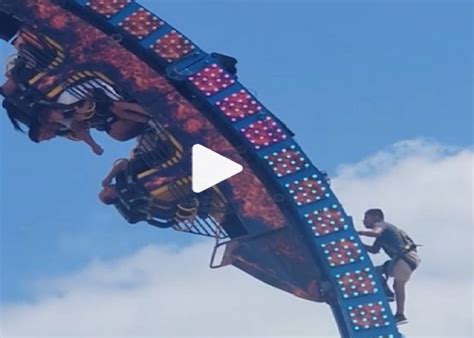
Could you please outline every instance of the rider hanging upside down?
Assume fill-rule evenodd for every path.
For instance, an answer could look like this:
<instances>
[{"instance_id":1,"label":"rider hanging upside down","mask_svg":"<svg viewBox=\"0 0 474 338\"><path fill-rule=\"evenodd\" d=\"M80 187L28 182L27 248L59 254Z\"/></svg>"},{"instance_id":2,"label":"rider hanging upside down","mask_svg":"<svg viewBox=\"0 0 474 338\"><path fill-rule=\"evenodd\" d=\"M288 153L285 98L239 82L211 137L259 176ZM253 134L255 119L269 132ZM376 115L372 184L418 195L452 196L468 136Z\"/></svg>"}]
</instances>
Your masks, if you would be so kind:
<instances>
[{"instance_id":1,"label":"rider hanging upside down","mask_svg":"<svg viewBox=\"0 0 474 338\"><path fill-rule=\"evenodd\" d=\"M78 84L63 91L59 96L57 100L58 104L68 107L76 108L75 118L80 121L87 121L91 128L106 132L113 138L119 141L126 141L138 136L143 132L151 116L137 103L124 100L109 84L99 79L92 79Z\"/></svg>"},{"instance_id":2,"label":"rider hanging upside down","mask_svg":"<svg viewBox=\"0 0 474 338\"><path fill-rule=\"evenodd\" d=\"M103 203L109 205L113 204L131 224L144 220L153 225L164 228L191 221L198 217L205 218L211 216L217 221L221 220L225 212L225 206L217 192L210 190L197 195L192 192L190 175L188 171L186 162L174 162L178 145L158 131L151 128L139 138L137 146L133 149L131 158L117 160L109 174L104 178L99 198Z\"/></svg>"},{"instance_id":3,"label":"rider hanging upside down","mask_svg":"<svg viewBox=\"0 0 474 338\"><path fill-rule=\"evenodd\" d=\"M126 141L138 136L147 128L147 121L151 118L137 103L133 103L122 101L111 103L110 110L100 111L93 101L85 101L73 111L68 113L61 109L46 108L37 113L29 114L34 116L29 126L29 136L31 140L37 143L51 139L57 136L67 136L74 140L79 140L83 141L89 145L95 153L99 155L103 153L102 148L95 142L90 133L90 129L96 129L100 131L104 131L110 136L116 140L121 141ZM14 126L19 126L19 122L23 122L20 118L17 110L9 109L8 114ZM84 118L84 110L93 116L89 118Z\"/></svg>"},{"instance_id":4,"label":"rider hanging upside down","mask_svg":"<svg viewBox=\"0 0 474 338\"><path fill-rule=\"evenodd\" d=\"M90 133L90 129L87 122L79 120L76 115L67 119L61 110L48 110L39 112L36 120L30 125L28 136L32 141L37 143L48 140L57 136L66 136L74 140L82 141L89 145L95 154L100 155L103 153L103 149L96 143ZM85 104L78 108L82 109L87 104Z\"/></svg>"},{"instance_id":5,"label":"rider hanging upside down","mask_svg":"<svg viewBox=\"0 0 474 338\"><path fill-rule=\"evenodd\" d=\"M169 204L165 202L156 206L151 192L161 187L165 187L175 181L174 168L167 170L161 170L157 173L148 177L144 180L138 179L138 174L143 171L138 169L143 164L137 162L141 160L133 159L121 159L116 162L112 169L102 182L102 189L99 194L99 198L104 204L111 205L115 205L124 215L129 223L135 223L155 217L159 214L160 218L168 221L172 219L174 215L174 202ZM168 222L163 222L163 227L168 227L172 225ZM125 190L128 197L120 197Z\"/></svg>"},{"instance_id":6,"label":"rider hanging upside down","mask_svg":"<svg viewBox=\"0 0 474 338\"><path fill-rule=\"evenodd\" d=\"M29 136L34 142L38 142L49 139L66 131L73 138L83 141L90 146L94 153L101 155L103 151L90 134L90 129L104 131L113 138L119 141L127 141L140 135L145 129L150 118L149 114L136 103L124 101L113 101L120 97L111 87L98 80L93 80L65 90L57 99L57 104L53 104L42 113L38 115L37 123L30 130ZM77 92L87 94L86 99L80 99L72 94ZM44 132L46 138L41 138L42 132L46 130L51 132ZM57 133L53 134L56 129Z\"/></svg>"},{"instance_id":7,"label":"rider hanging upside down","mask_svg":"<svg viewBox=\"0 0 474 338\"><path fill-rule=\"evenodd\" d=\"M70 92L65 91L59 96L57 101L53 103L42 101L39 112L28 113L33 117L29 127L29 135L31 140L35 142L45 141L58 136L67 136L72 139L83 141L90 146L94 153L101 155L103 151L90 134L90 129L95 129L106 132L111 137L119 141L127 141L140 135L146 128L150 116L139 104L122 100L114 101L118 97L110 97L103 88L104 84L101 84L101 88L93 88L83 84L82 89L89 89L89 98L72 100ZM5 92L15 92L17 86L11 84L13 80L9 79L3 87L3 94L9 99ZM10 109L8 112L14 126L19 119L18 111ZM77 90L77 88L70 88L69 90Z\"/></svg>"},{"instance_id":8,"label":"rider hanging upside down","mask_svg":"<svg viewBox=\"0 0 474 338\"><path fill-rule=\"evenodd\" d=\"M11 42L19 52L7 62L6 81L1 88L1 92L10 103L7 110L8 116L17 130L21 124L26 124L30 129L29 134L31 141L38 142L48 140L56 136L66 136L71 139L83 141L89 145L94 152L99 155L103 153L102 148L95 142L90 133L90 129L104 131L113 138L120 141L126 141L138 136L146 129L150 116L138 103L125 100L108 82L96 77L89 77L80 82L68 86L58 95L54 101L37 98L31 102L20 102L22 97L27 97L30 92L38 92L30 86L30 80L41 72L47 71L52 63L55 53L49 50L44 38L24 29L20 29L16 37ZM52 56L51 60L46 60L45 55Z\"/></svg>"}]
</instances>

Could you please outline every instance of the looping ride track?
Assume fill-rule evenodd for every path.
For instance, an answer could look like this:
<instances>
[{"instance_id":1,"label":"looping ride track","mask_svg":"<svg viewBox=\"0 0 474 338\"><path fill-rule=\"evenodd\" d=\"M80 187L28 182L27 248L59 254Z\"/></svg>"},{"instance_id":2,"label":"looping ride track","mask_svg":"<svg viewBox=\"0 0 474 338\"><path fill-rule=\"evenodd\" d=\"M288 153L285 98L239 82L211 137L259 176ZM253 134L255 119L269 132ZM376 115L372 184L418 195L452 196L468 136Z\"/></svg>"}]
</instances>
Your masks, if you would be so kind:
<instances>
[{"instance_id":1,"label":"looping ride track","mask_svg":"<svg viewBox=\"0 0 474 338\"><path fill-rule=\"evenodd\" d=\"M24 86L25 92L13 103L22 108L22 101L40 99L54 101L60 93L81 79L101 79L131 97L152 115L158 137L150 141L153 148L163 134L167 144L176 144L176 152L162 163L162 168L173 168L182 173L182 186L189 183L189 150L195 143L202 144L244 165L243 173L219 185L214 192L232 212L230 225L222 226L223 216L203 215L173 223L175 230L216 237L218 247L225 247L223 262L213 266L232 265L269 284L303 298L319 302L327 301L333 312L342 337L400 337L379 278L353 226L352 219L347 215L331 189L326 175L315 167L293 138L293 133L238 81L234 58L214 53L208 54L161 18L132 0L1 0L0 5L1 17L19 25L21 29L31 32L31 41L42 48L40 56L49 56L41 68ZM160 226L159 220L147 219L150 224Z\"/></svg>"}]
</instances>

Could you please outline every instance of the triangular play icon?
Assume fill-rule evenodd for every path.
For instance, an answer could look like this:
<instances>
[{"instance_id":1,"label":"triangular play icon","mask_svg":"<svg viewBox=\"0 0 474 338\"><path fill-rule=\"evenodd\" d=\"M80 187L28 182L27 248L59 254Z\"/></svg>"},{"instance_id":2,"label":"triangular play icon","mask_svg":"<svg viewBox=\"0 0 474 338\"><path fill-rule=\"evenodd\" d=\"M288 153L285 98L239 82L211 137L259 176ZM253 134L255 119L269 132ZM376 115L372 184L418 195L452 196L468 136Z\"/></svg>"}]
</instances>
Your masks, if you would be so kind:
<instances>
[{"instance_id":1,"label":"triangular play icon","mask_svg":"<svg viewBox=\"0 0 474 338\"><path fill-rule=\"evenodd\" d=\"M197 144L192 147L192 189L195 193L199 193L243 171L243 167L239 164L215 152L208 148L198 144Z\"/></svg>"}]
</instances>

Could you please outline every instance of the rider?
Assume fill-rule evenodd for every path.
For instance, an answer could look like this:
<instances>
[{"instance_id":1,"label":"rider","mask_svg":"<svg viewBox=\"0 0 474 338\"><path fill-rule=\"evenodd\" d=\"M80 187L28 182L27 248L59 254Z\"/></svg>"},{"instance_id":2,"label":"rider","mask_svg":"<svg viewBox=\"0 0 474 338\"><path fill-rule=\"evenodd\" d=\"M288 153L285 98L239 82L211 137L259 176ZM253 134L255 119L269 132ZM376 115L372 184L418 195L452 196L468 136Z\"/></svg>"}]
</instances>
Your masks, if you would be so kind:
<instances>
[{"instance_id":1,"label":"rider","mask_svg":"<svg viewBox=\"0 0 474 338\"><path fill-rule=\"evenodd\" d=\"M404 314L405 302L405 287L413 272L418 266L420 262L416 249L417 245L413 241L405 232L393 225L384 221L384 215L381 209L370 209L365 212L363 223L368 230L358 231L359 235L376 238L372 246L364 245L367 251L373 254L377 253L382 249L391 259L381 266L377 267L378 271L388 277L394 277L394 286L397 308L395 319L398 324L406 324L408 321Z\"/></svg>"},{"instance_id":2,"label":"rider","mask_svg":"<svg viewBox=\"0 0 474 338\"><path fill-rule=\"evenodd\" d=\"M127 177L129 163L129 159L120 159L115 162L111 170L106 177L102 180L102 189L99 194L99 198L104 204L109 205L113 205L117 206L121 210L128 209L127 216L128 221L133 224L146 219L146 214L137 211L136 208L127 208L125 205L122 209L123 204L120 198L120 188L117 186L122 183L127 182Z\"/></svg>"},{"instance_id":3,"label":"rider","mask_svg":"<svg viewBox=\"0 0 474 338\"><path fill-rule=\"evenodd\" d=\"M111 84L98 77L92 77L64 89L55 100L44 100L38 96L34 88L30 93L28 81L42 70L41 66L47 61L41 59L41 65L35 56L44 54L39 48L43 39L36 38L34 34L27 30L21 30L11 42L19 53L7 62L6 81L1 87L1 94L21 109L8 109L8 116L16 129L24 119L17 117L21 110L34 110L26 115L30 115L30 121L26 124L31 127L30 137L35 143L52 138L51 133L55 128L59 131L57 135L61 136L67 134L78 140L86 142L96 154L102 154L103 150L93 139L90 134L90 129L95 129L106 132L113 138L120 141L127 141L140 135L146 129L150 116L138 103L125 99L113 88ZM22 103L18 98L24 98Z\"/></svg>"},{"instance_id":4,"label":"rider","mask_svg":"<svg viewBox=\"0 0 474 338\"><path fill-rule=\"evenodd\" d=\"M121 211L130 223L135 223L148 218L148 214L153 207L151 202L153 201L152 191L175 181L176 179L176 167L162 168L161 169L159 163L151 163L150 159L153 154L163 162L170 157L173 149L171 144L164 144L164 147L157 147L157 149L145 150L142 146L142 141L146 139L148 134L154 134L152 128L138 139L138 144L132 151L131 159L121 159L115 162L113 167L106 177L102 180L102 189L99 195L99 199L105 204L109 205L113 204ZM128 200L132 200L136 205L133 207L124 207L122 198ZM164 213L168 208L165 206L162 209ZM143 209L148 209L148 212L144 212ZM148 175L142 175L148 171ZM159 170L152 168L160 168Z\"/></svg>"},{"instance_id":5,"label":"rider","mask_svg":"<svg viewBox=\"0 0 474 338\"><path fill-rule=\"evenodd\" d=\"M31 141L37 143L49 140L58 136L64 136L74 141L82 141L89 145L94 153L97 155L103 155L103 149L95 141L92 137L88 128L79 124L73 124L70 129L65 129L63 125L56 123L41 123L35 121L30 125L28 135Z\"/></svg>"},{"instance_id":6,"label":"rider","mask_svg":"<svg viewBox=\"0 0 474 338\"><path fill-rule=\"evenodd\" d=\"M134 158L129 159L121 159L115 162L114 166L102 182L102 189L99 194L99 198L105 205L115 205L124 215L128 222L133 223L146 220L151 217L155 216L153 212L159 212L162 217L168 219L175 215L172 211L172 205L168 206L166 201L162 201L162 205L159 209L154 208L152 191L175 181L176 177L173 174L173 168L169 169L162 169L142 179L138 177L143 171L143 163L140 159ZM163 223L163 227L172 226Z\"/></svg>"}]
</instances>

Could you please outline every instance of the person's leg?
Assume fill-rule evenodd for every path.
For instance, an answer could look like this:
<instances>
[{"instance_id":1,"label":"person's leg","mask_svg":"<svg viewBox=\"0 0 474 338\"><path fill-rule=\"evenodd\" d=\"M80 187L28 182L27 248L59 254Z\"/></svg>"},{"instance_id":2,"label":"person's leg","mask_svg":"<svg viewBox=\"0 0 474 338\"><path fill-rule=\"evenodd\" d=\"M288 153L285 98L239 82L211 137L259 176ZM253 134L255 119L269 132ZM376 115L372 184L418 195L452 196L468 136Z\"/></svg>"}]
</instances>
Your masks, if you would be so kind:
<instances>
[{"instance_id":1,"label":"person's leg","mask_svg":"<svg viewBox=\"0 0 474 338\"><path fill-rule=\"evenodd\" d=\"M407 322L405 315L406 288L406 284L410 278L412 271L410 267L407 262L402 259L399 259L394 266L393 271L394 283L393 285L395 293L397 311L396 312L395 318L398 324L402 324Z\"/></svg>"},{"instance_id":2,"label":"person's leg","mask_svg":"<svg viewBox=\"0 0 474 338\"><path fill-rule=\"evenodd\" d=\"M405 287L406 283L405 281L397 280L395 278L393 286L395 293L397 311L395 312L398 314L404 314L405 312L405 306L406 292Z\"/></svg>"},{"instance_id":3,"label":"person's leg","mask_svg":"<svg viewBox=\"0 0 474 338\"><path fill-rule=\"evenodd\" d=\"M376 266L376 270L379 274L383 289L389 301L393 301L394 299L394 294L388 285L387 281L388 281L389 274L387 270L389 267L390 261L388 261L383 264L384 265Z\"/></svg>"},{"instance_id":4,"label":"person's leg","mask_svg":"<svg viewBox=\"0 0 474 338\"><path fill-rule=\"evenodd\" d=\"M112 113L113 113L122 120L126 120L136 122L146 123L150 119L150 115L139 105L137 103L133 103L122 101L117 101L119 102L114 102L111 108Z\"/></svg>"},{"instance_id":5,"label":"person's leg","mask_svg":"<svg viewBox=\"0 0 474 338\"><path fill-rule=\"evenodd\" d=\"M119 120L113 123L107 132L109 136L118 141L127 141L131 139L139 136L145 129L146 125L142 123L133 122L129 121Z\"/></svg>"}]
</instances>

